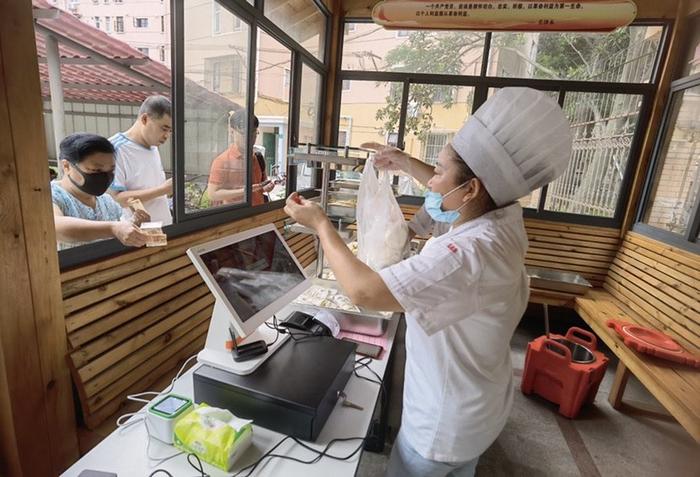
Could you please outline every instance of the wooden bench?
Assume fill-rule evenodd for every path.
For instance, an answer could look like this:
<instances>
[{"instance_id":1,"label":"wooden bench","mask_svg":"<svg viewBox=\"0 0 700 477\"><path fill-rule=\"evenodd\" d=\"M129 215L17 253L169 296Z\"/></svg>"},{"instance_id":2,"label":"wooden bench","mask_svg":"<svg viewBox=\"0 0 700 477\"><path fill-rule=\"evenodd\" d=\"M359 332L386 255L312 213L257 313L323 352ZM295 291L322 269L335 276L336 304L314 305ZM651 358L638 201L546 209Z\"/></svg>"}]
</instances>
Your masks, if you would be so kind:
<instances>
[{"instance_id":1,"label":"wooden bench","mask_svg":"<svg viewBox=\"0 0 700 477\"><path fill-rule=\"evenodd\" d=\"M624 402L622 398L629 375L634 374L650 392L693 437L700 443L700 371L638 353L628 348L613 330L606 326L607 319L614 318L657 329L670 335L688 350L700 354L700 256L659 243L631 231L620 241L620 231L616 229L567 224L526 218L525 225L530 244L526 257L526 264L535 266L579 273L591 282L595 288L582 297L557 291L532 289L529 302L573 308L620 359L609 400L615 409L637 409L647 413L652 412L648 407L636 402L634 406ZM401 207L407 220L411 219L418 207L405 205Z\"/></svg>"},{"instance_id":2,"label":"wooden bench","mask_svg":"<svg viewBox=\"0 0 700 477\"><path fill-rule=\"evenodd\" d=\"M636 352L624 344L615 331L606 325L607 319L618 319L659 330L671 336L687 350L700 356L700 256L659 243L633 232L628 232L615 258L602 288L595 289L574 300L574 308L619 359L614 382L609 398L611 405L617 409L650 411L648 406L623 402L623 394L629 377L632 373L666 409L691 435L696 441L700 443L700 370Z\"/></svg>"}]
</instances>

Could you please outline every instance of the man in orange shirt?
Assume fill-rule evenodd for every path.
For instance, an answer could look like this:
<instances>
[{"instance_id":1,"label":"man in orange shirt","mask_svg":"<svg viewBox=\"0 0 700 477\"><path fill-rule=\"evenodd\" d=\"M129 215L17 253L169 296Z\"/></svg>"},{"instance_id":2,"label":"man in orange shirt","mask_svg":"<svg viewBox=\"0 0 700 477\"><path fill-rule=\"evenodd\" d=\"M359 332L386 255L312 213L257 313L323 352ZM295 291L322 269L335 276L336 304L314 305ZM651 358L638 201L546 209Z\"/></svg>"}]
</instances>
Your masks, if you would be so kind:
<instances>
[{"instance_id":1,"label":"man in orange shirt","mask_svg":"<svg viewBox=\"0 0 700 477\"><path fill-rule=\"evenodd\" d=\"M271 191L275 185L267 178L264 168L264 163L256 159L255 154L251 155L250 161L244 161L243 156L247 139L246 123L248 113L244 110L238 110L229 117L229 132L231 140L230 146L213 161L211 166L208 184L208 193L213 206L245 202L245 188L248 165L252 166L252 194L250 202L252 206L260 205L266 202L264 193ZM258 133L259 121L257 117L253 116L253 124L256 137Z\"/></svg>"}]
</instances>

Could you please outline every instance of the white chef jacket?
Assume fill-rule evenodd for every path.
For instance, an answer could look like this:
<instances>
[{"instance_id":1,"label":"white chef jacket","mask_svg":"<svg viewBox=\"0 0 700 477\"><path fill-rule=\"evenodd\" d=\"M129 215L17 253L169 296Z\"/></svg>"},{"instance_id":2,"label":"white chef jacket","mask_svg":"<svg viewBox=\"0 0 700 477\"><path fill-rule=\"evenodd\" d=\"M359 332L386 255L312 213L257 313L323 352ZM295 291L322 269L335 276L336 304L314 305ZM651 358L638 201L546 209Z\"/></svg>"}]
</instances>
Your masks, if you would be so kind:
<instances>
[{"instance_id":1,"label":"white chef jacket","mask_svg":"<svg viewBox=\"0 0 700 477\"><path fill-rule=\"evenodd\" d=\"M424 458L444 462L462 462L474 459L483 453L496 438L504 427L512 405L514 388L509 343L515 328L526 308L529 296L529 283L524 264L527 241L520 204L514 203L456 227L440 237L429 240L420 254L382 270L380 274L389 289L404 309L407 323L406 347L407 351L403 404L402 433L414 449Z\"/></svg>"}]
</instances>

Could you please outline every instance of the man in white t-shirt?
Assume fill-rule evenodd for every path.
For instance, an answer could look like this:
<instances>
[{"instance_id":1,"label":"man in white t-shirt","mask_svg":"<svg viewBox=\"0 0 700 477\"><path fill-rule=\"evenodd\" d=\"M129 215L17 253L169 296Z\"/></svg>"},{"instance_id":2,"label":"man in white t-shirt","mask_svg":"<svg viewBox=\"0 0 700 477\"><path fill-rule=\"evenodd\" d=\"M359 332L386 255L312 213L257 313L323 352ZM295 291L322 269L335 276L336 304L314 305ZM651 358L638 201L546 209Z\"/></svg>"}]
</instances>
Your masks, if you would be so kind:
<instances>
[{"instance_id":1,"label":"man in white t-shirt","mask_svg":"<svg viewBox=\"0 0 700 477\"><path fill-rule=\"evenodd\" d=\"M137 120L127 131L118 133L110 138L115 150L115 158L116 164L114 181L110 187L110 193L124 209L124 217L128 220L131 216L131 211L128 206L128 200L133 198L140 199L153 221L162 221L163 226L173 223L167 196L172 195L173 186L171 178L166 180L158 147L167 141L172 131L171 103L168 98L155 94L145 99L140 108Z\"/></svg>"},{"instance_id":2,"label":"man in white t-shirt","mask_svg":"<svg viewBox=\"0 0 700 477\"><path fill-rule=\"evenodd\" d=\"M403 170L429 187L424 206L431 219L449 225L447 232L427 242L420 254L376 272L353 256L318 205L294 193L288 198L285 211L299 223L315 230L338 282L355 304L378 310L404 311L406 319L406 362L402 422L387 468L387 477L473 477L479 456L491 445L505 426L513 401L514 389L509 342L528 302L529 288L524 259L528 243L518 199L558 178L568 165L572 141L568 121L557 103L541 92L526 88L502 88L481 106L442 150L434 168L394 148L363 145L377 149L376 167Z\"/></svg>"}]
</instances>

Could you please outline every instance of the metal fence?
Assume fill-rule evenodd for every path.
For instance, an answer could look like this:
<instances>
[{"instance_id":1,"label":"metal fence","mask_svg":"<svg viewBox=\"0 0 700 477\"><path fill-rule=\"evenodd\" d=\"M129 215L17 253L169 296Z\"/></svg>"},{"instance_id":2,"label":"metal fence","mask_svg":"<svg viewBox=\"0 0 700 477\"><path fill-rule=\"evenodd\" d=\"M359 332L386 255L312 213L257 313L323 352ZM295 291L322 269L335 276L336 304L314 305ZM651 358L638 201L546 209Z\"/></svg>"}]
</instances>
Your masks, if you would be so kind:
<instances>
[{"instance_id":1,"label":"metal fence","mask_svg":"<svg viewBox=\"0 0 700 477\"><path fill-rule=\"evenodd\" d=\"M642 102L642 96L634 94L595 93L585 92L566 92L563 109L570 121L573 138L573 149L569 166L564 175L549 185L545 205L545 210L613 218L618 201ZM608 56L592 73L588 79L603 81L615 79L631 83L640 83L648 81L653 62L651 56L658 49L658 36L630 38L630 44L619 52Z\"/></svg>"}]
</instances>

